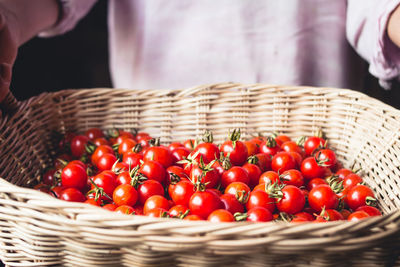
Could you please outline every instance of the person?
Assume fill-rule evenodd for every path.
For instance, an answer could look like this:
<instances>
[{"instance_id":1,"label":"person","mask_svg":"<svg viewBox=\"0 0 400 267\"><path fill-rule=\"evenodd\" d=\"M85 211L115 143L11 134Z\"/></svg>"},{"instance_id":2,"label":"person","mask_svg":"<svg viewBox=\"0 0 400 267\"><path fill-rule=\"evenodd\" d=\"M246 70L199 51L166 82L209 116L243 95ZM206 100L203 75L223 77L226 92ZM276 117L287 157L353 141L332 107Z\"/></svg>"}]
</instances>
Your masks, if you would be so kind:
<instances>
[{"instance_id":1,"label":"person","mask_svg":"<svg viewBox=\"0 0 400 267\"><path fill-rule=\"evenodd\" d=\"M231 81L235 82L322 86L357 89L361 86L363 61L355 52L369 63L369 71L388 89L392 80L399 78L400 66L400 34L398 30L400 22L400 0L320 0L294 0L290 1L258 0L249 1L237 0L168 1L162 0L109 0L109 14L108 18L109 32L110 68L114 88L155 89L184 88L202 84ZM34 36L49 37L64 33L74 28L78 21L88 13L97 0L0 0L0 103L9 90L12 66L17 54L17 48Z\"/></svg>"}]
</instances>

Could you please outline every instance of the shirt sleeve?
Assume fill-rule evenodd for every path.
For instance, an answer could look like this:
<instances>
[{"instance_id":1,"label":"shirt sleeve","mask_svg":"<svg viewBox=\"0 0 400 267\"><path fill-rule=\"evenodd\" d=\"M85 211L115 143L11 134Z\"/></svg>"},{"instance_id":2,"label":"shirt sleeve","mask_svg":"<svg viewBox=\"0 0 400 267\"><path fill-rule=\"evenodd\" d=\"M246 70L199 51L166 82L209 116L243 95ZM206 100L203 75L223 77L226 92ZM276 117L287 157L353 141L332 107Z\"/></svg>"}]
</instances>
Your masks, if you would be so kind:
<instances>
[{"instance_id":1,"label":"shirt sleeve","mask_svg":"<svg viewBox=\"0 0 400 267\"><path fill-rule=\"evenodd\" d=\"M50 28L43 31L38 34L38 36L43 37L50 37L62 34L73 29L79 21L81 19L89 12L92 7L98 0L58 0L60 7L60 18L57 24Z\"/></svg>"},{"instance_id":2,"label":"shirt sleeve","mask_svg":"<svg viewBox=\"0 0 400 267\"><path fill-rule=\"evenodd\" d=\"M386 30L388 21L391 14L396 8L400 4L400 0L348 0L346 28L347 39L354 48L363 58L369 62L369 72L373 75L378 78L381 86L386 89L390 89L392 79L399 79L400 75L400 48L395 45L389 38Z\"/></svg>"}]
</instances>

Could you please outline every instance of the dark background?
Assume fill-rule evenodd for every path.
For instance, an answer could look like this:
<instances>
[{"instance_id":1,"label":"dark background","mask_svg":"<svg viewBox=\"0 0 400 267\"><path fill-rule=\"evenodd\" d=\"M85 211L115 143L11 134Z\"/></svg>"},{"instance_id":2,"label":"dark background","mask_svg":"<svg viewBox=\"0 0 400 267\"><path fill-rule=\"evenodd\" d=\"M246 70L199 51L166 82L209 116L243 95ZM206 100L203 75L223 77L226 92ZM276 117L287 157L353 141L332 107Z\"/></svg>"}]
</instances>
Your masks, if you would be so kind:
<instances>
[{"instance_id":1,"label":"dark background","mask_svg":"<svg viewBox=\"0 0 400 267\"><path fill-rule=\"evenodd\" d=\"M22 100L44 92L56 91L64 89L77 88L112 87L108 67L107 18L107 1L98 1L90 12L77 26L74 30L63 35L45 39L43 38L35 38L23 45L20 49L13 71L13 77L11 89L17 99ZM379 87L377 80L370 75L365 75L363 92L399 109L400 107L400 86L397 82L390 91L386 91Z\"/></svg>"}]
</instances>

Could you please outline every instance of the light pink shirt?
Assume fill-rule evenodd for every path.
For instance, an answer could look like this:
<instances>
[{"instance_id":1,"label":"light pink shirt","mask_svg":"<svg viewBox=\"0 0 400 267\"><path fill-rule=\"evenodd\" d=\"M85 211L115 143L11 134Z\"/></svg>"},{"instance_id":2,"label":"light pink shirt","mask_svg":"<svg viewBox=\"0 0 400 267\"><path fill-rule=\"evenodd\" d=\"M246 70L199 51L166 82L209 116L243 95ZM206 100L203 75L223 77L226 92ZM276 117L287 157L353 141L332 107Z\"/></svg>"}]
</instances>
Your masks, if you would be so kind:
<instances>
[{"instance_id":1,"label":"light pink shirt","mask_svg":"<svg viewBox=\"0 0 400 267\"><path fill-rule=\"evenodd\" d=\"M199 1L165 0L109 0L109 40L111 76L115 87L140 89L183 88L203 84L222 82L233 82L250 83L259 82L277 84L325 86L359 89L362 79L362 61L354 52L353 48L370 63L369 70L372 74L380 79L381 84L388 86L391 79L398 78L400 73L400 50L391 43L386 34L386 26L389 15L400 2L400 0L273 0L203 0ZM88 12L96 0L62 0L64 11L63 17L59 24L53 28L41 33L41 36L50 36L68 31Z\"/></svg>"}]
</instances>

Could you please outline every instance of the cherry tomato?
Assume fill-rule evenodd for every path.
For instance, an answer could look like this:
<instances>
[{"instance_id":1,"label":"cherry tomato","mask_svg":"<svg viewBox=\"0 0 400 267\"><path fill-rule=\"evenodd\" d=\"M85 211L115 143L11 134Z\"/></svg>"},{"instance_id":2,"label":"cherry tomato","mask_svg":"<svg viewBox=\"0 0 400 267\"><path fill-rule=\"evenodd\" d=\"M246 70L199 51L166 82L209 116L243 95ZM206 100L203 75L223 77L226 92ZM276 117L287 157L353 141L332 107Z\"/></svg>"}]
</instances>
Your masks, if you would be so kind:
<instances>
[{"instance_id":1,"label":"cherry tomato","mask_svg":"<svg viewBox=\"0 0 400 267\"><path fill-rule=\"evenodd\" d=\"M274 212L276 199L273 198L268 195L269 194L264 191L260 190L255 190L250 193L249 198L246 204L247 211L255 207L262 207L268 209L271 213Z\"/></svg>"},{"instance_id":2,"label":"cherry tomato","mask_svg":"<svg viewBox=\"0 0 400 267\"><path fill-rule=\"evenodd\" d=\"M217 170L212 168L206 171L204 171L204 169L198 165L193 165L190 174L190 180L195 184L200 181L201 182L205 184L207 189L210 189L216 187L220 182L221 178Z\"/></svg>"},{"instance_id":3,"label":"cherry tomato","mask_svg":"<svg viewBox=\"0 0 400 267\"><path fill-rule=\"evenodd\" d=\"M318 178L314 178L308 181L310 182L307 183L307 187L306 187L308 191L310 191L317 186L323 184L328 185L327 181L324 179Z\"/></svg>"},{"instance_id":4,"label":"cherry tomato","mask_svg":"<svg viewBox=\"0 0 400 267\"><path fill-rule=\"evenodd\" d=\"M308 201L311 208L320 213L323 208L328 209L336 209L339 203L339 201L336 195L329 185L323 185L323 184L317 186L311 190L308 196Z\"/></svg>"},{"instance_id":5,"label":"cherry tomato","mask_svg":"<svg viewBox=\"0 0 400 267\"><path fill-rule=\"evenodd\" d=\"M183 142L184 147L185 147L191 151L196 147L194 147L195 145L195 140L193 139L188 139Z\"/></svg>"},{"instance_id":6,"label":"cherry tomato","mask_svg":"<svg viewBox=\"0 0 400 267\"><path fill-rule=\"evenodd\" d=\"M286 171L291 169L295 169L297 164L294 158L287 152L279 152L275 154L272 159L271 166L272 170L276 172L282 173Z\"/></svg>"},{"instance_id":7,"label":"cherry tomato","mask_svg":"<svg viewBox=\"0 0 400 267\"><path fill-rule=\"evenodd\" d=\"M110 145L109 141L103 137L98 138L94 139L93 143L97 146L97 147L103 145Z\"/></svg>"},{"instance_id":8,"label":"cherry tomato","mask_svg":"<svg viewBox=\"0 0 400 267\"><path fill-rule=\"evenodd\" d=\"M62 191L59 198L62 200L73 202L83 202L87 199L86 198L82 193L82 192L75 188L71 188L73 187L69 188L68 188Z\"/></svg>"},{"instance_id":9,"label":"cherry tomato","mask_svg":"<svg viewBox=\"0 0 400 267\"><path fill-rule=\"evenodd\" d=\"M183 164L176 163L177 162L181 161L188 157L190 153L190 150L184 147L178 147L171 151L173 159L173 161L179 166L183 167Z\"/></svg>"},{"instance_id":10,"label":"cherry tomato","mask_svg":"<svg viewBox=\"0 0 400 267\"><path fill-rule=\"evenodd\" d=\"M357 221L370 217L370 216L367 212L363 211L356 211L354 212L349 215L347 220L350 221Z\"/></svg>"},{"instance_id":11,"label":"cherry tomato","mask_svg":"<svg viewBox=\"0 0 400 267\"><path fill-rule=\"evenodd\" d=\"M114 210L114 211L118 213L124 214L128 215L135 214L135 210L130 206L126 205L122 205L118 207Z\"/></svg>"},{"instance_id":12,"label":"cherry tomato","mask_svg":"<svg viewBox=\"0 0 400 267\"><path fill-rule=\"evenodd\" d=\"M100 171L111 170L113 166L117 160L116 156L113 154L109 154L109 153L101 156L98 160L96 166Z\"/></svg>"},{"instance_id":13,"label":"cherry tomato","mask_svg":"<svg viewBox=\"0 0 400 267\"><path fill-rule=\"evenodd\" d=\"M250 191L250 187L246 184L242 182L231 182L225 189L225 194L231 194L235 196L241 203L245 203L247 202L247 198L249 195Z\"/></svg>"},{"instance_id":14,"label":"cherry tomato","mask_svg":"<svg viewBox=\"0 0 400 267\"><path fill-rule=\"evenodd\" d=\"M272 156L271 156L268 154L263 153L259 153L255 155L257 157L258 161L257 165L259 166L262 172L264 172L271 169L271 164Z\"/></svg>"},{"instance_id":15,"label":"cherry tomato","mask_svg":"<svg viewBox=\"0 0 400 267\"><path fill-rule=\"evenodd\" d=\"M110 211L116 211L114 210L118 207L114 204L110 203L111 204L107 204L101 207L105 209L106 209Z\"/></svg>"},{"instance_id":16,"label":"cherry tomato","mask_svg":"<svg viewBox=\"0 0 400 267\"><path fill-rule=\"evenodd\" d=\"M106 154L114 154L114 152L111 146L107 145L101 145L96 148L91 157L91 160L92 164L97 165L99 158Z\"/></svg>"},{"instance_id":17,"label":"cherry tomato","mask_svg":"<svg viewBox=\"0 0 400 267\"><path fill-rule=\"evenodd\" d=\"M126 138L122 140L118 147L118 153L121 155L130 151L134 148L137 143L136 141L130 138Z\"/></svg>"},{"instance_id":18,"label":"cherry tomato","mask_svg":"<svg viewBox=\"0 0 400 267\"><path fill-rule=\"evenodd\" d=\"M235 196L231 194L225 194L221 196L220 197L220 198L224 205L224 208L233 214L238 213L236 212L242 213L244 212L244 208L243 204L239 202Z\"/></svg>"},{"instance_id":19,"label":"cherry tomato","mask_svg":"<svg viewBox=\"0 0 400 267\"><path fill-rule=\"evenodd\" d=\"M194 193L190 199L189 204L189 208L192 213L192 214L197 215L204 219L208 218L209 215L215 210L223 208L224 206L222 202L218 196L214 193L208 190L204 190L206 191L198 191Z\"/></svg>"},{"instance_id":20,"label":"cherry tomato","mask_svg":"<svg viewBox=\"0 0 400 267\"><path fill-rule=\"evenodd\" d=\"M92 141L96 139L96 138L100 138L104 137L104 134L102 130L98 128L92 128L88 129L85 133L85 137L86 136Z\"/></svg>"},{"instance_id":21,"label":"cherry tomato","mask_svg":"<svg viewBox=\"0 0 400 267\"><path fill-rule=\"evenodd\" d=\"M367 206L367 205L365 206L361 206L356 209L356 211L364 211L370 216L381 216L382 214L377 208L372 206Z\"/></svg>"},{"instance_id":22,"label":"cherry tomato","mask_svg":"<svg viewBox=\"0 0 400 267\"><path fill-rule=\"evenodd\" d=\"M362 185L356 185L349 190L347 196L347 205L353 210L355 210L360 207L363 206L367 205L368 199L373 199L371 200L375 201L375 196L373 191L368 186Z\"/></svg>"},{"instance_id":23,"label":"cherry tomato","mask_svg":"<svg viewBox=\"0 0 400 267\"><path fill-rule=\"evenodd\" d=\"M149 197L144 204L143 209L144 216L148 214L150 210L157 208L161 208L167 210L169 210L169 204L168 200L164 197L159 195L154 195L150 197Z\"/></svg>"},{"instance_id":24,"label":"cherry tomato","mask_svg":"<svg viewBox=\"0 0 400 267\"><path fill-rule=\"evenodd\" d=\"M322 222L331 221L344 220L344 218L342 214L338 211L334 209L327 209L321 211L320 215L317 216L316 221Z\"/></svg>"},{"instance_id":25,"label":"cherry tomato","mask_svg":"<svg viewBox=\"0 0 400 267\"><path fill-rule=\"evenodd\" d=\"M249 163L246 163L241 167L247 171L249 179L249 183L247 184L251 187L249 188L253 188L259 183L259 179L262 173L262 172L259 166L258 165Z\"/></svg>"},{"instance_id":26,"label":"cherry tomato","mask_svg":"<svg viewBox=\"0 0 400 267\"><path fill-rule=\"evenodd\" d=\"M304 151L303 148L298 145L297 144L296 142L292 141L287 141L280 145L281 149L287 152L296 152L302 157L306 156Z\"/></svg>"},{"instance_id":27,"label":"cherry tomato","mask_svg":"<svg viewBox=\"0 0 400 267\"><path fill-rule=\"evenodd\" d=\"M117 186L114 191L112 196L114 203L118 206L124 205L133 206L136 204L138 198L138 194L135 188L132 186L128 184L124 184Z\"/></svg>"},{"instance_id":28,"label":"cherry tomato","mask_svg":"<svg viewBox=\"0 0 400 267\"><path fill-rule=\"evenodd\" d=\"M162 164L156 161L151 160L147 160L140 166L139 171L139 173L141 173L146 176L149 180L155 180L159 182L164 185L166 182L167 177L167 173L165 169Z\"/></svg>"},{"instance_id":29,"label":"cherry tomato","mask_svg":"<svg viewBox=\"0 0 400 267\"><path fill-rule=\"evenodd\" d=\"M144 155L133 152L126 152L128 153L124 153L123 156L122 162L126 163L127 164L132 168L133 168L140 164L140 160L141 162L143 160L143 156Z\"/></svg>"},{"instance_id":30,"label":"cherry tomato","mask_svg":"<svg viewBox=\"0 0 400 267\"><path fill-rule=\"evenodd\" d=\"M268 155L273 156L282 150L280 146L279 146L274 138L270 137L268 137L268 139L261 144L260 147L260 152Z\"/></svg>"},{"instance_id":31,"label":"cherry tomato","mask_svg":"<svg viewBox=\"0 0 400 267\"><path fill-rule=\"evenodd\" d=\"M101 204L101 200L97 200L96 202L96 200L92 198L89 198L85 200L84 203L90 204L96 206L100 206Z\"/></svg>"},{"instance_id":32,"label":"cherry tomato","mask_svg":"<svg viewBox=\"0 0 400 267\"><path fill-rule=\"evenodd\" d=\"M265 222L272 221L273 219L272 213L267 209L263 207L258 206L250 209L247 213L247 221L256 222Z\"/></svg>"},{"instance_id":33,"label":"cherry tomato","mask_svg":"<svg viewBox=\"0 0 400 267\"><path fill-rule=\"evenodd\" d=\"M181 205L176 205L172 207L168 211L170 215L172 217L180 218L184 218L182 216L185 214L190 215L190 213L189 208L188 210L187 206ZM187 213L188 211L189 213Z\"/></svg>"},{"instance_id":34,"label":"cherry tomato","mask_svg":"<svg viewBox=\"0 0 400 267\"><path fill-rule=\"evenodd\" d=\"M246 146L243 142L239 141L240 135L240 131L235 131L230 135L230 140L226 141L221 145L220 150L225 155L223 156L228 157L229 154L229 158L233 166L241 166L246 162L248 155L247 147Z\"/></svg>"},{"instance_id":35,"label":"cherry tomato","mask_svg":"<svg viewBox=\"0 0 400 267\"><path fill-rule=\"evenodd\" d=\"M158 218L163 217L168 217L170 216L167 209L163 208L156 207L156 208L149 210L145 215L150 217L154 217Z\"/></svg>"},{"instance_id":36,"label":"cherry tomato","mask_svg":"<svg viewBox=\"0 0 400 267\"><path fill-rule=\"evenodd\" d=\"M233 167L223 173L221 179L221 185L224 189L225 188L230 184L234 182L241 182L247 184L249 184L249 179L248 172L243 168L239 166L233 166Z\"/></svg>"},{"instance_id":37,"label":"cherry tomato","mask_svg":"<svg viewBox=\"0 0 400 267\"><path fill-rule=\"evenodd\" d=\"M109 172L103 171L95 176L94 178L93 176L93 183L98 187L103 189L106 195L102 196L101 199L104 200L110 200L108 197L112 198L114 190L115 189L117 185L116 181L115 174L114 175ZM92 184L91 188L92 190L96 190L95 186Z\"/></svg>"},{"instance_id":38,"label":"cherry tomato","mask_svg":"<svg viewBox=\"0 0 400 267\"><path fill-rule=\"evenodd\" d=\"M343 187L348 188L346 187L351 188L363 182L363 179L358 175L354 173L350 173L352 174L348 174L343 180Z\"/></svg>"},{"instance_id":39,"label":"cherry tomato","mask_svg":"<svg viewBox=\"0 0 400 267\"><path fill-rule=\"evenodd\" d=\"M87 183L87 175L86 171L81 165L75 164L68 164L62 171L61 176L62 186L66 188L75 188L79 190L82 190L86 187Z\"/></svg>"},{"instance_id":40,"label":"cherry tomato","mask_svg":"<svg viewBox=\"0 0 400 267\"><path fill-rule=\"evenodd\" d=\"M336 154L330 149L322 149L317 151L315 157L319 160L317 161L323 162L324 166L329 167L327 168L332 168L336 165L337 161Z\"/></svg>"},{"instance_id":41,"label":"cherry tomato","mask_svg":"<svg viewBox=\"0 0 400 267\"><path fill-rule=\"evenodd\" d=\"M294 214L295 218L299 218L300 217L306 219L308 221L312 221L314 220L314 216L311 214L307 212L301 211L303 212L301 212Z\"/></svg>"},{"instance_id":42,"label":"cherry tomato","mask_svg":"<svg viewBox=\"0 0 400 267\"><path fill-rule=\"evenodd\" d=\"M183 219L185 220L198 221L203 220L200 216L192 214L191 214L187 216Z\"/></svg>"},{"instance_id":43,"label":"cherry tomato","mask_svg":"<svg viewBox=\"0 0 400 267\"><path fill-rule=\"evenodd\" d=\"M281 174L280 179L284 184L298 186L296 187L300 187L304 185L304 180L303 176L300 171L299 171L295 169L291 169L286 171Z\"/></svg>"},{"instance_id":44,"label":"cherry tomato","mask_svg":"<svg viewBox=\"0 0 400 267\"><path fill-rule=\"evenodd\" d=\"M174 159L171 152L167 147L161 146L154 146L146 149L143 155L143 160L146 161L155 161L161 164L164 168L168 168L170 166L174 163Z\"/></svg>"},{"instance_id":45,"label":"cherry tomato","mask_svg":"<svg viewBox=\"0 0 400 267\"><path fill-rule=\"evenodd\" d=\"M217 158L219 158L220 152L220 151L217 145L213 143L209 143L205 142L206 143L201 143L197 145L193 151L193 153L198 153L198 157L202 156L204 163L207 164Z\"/></svg>"},{"instance_id":46,"label":"cherry tomato","mask_svg":"<svg viewBox=\"0 0 400 267\"><path fill-rule=\"evenodd\" d=\"M314 178L325 178L325 176L327 168L318 164L318 163L314 157L309 157L305 159L304 159L300 167L301 173L302 171L303 176L306 180L310 180Z\"/></svg>"},{"instance_id":47,"label":"cherry tomato","mask_svg":"<svg viewBox=\"0 0 400 267\"><path fill-rule=\"evenodd\" d=\"M341 168L343 169L339 169L336 173L337 177L338 175L341 180L342 180L348 175L353 173L354 172L350 170L345 168Z\"/></svg>"},{"instance_id":48,"label":"cherry tomato","mask_svg":"<svg viewBox=\"0 0 400 267\"><path fill-rule=\"evenodd\" d=\"M315 136L311 136L306 139L303 146L306 154L307 156L311 156L317 148L324 147L326 146L326 140L320 137Z\"/></svg>"},{"instance_id":49,"label":"cherry tomato","mask_svg":"<svg viewBox=\"0 0 400 267\"><path fill-rule=\"evenodd\" d=\"M148 198L154 195L157 195L164 196L164 189L162 185L158 181L154 180L147 180L145 181L139 185L138 189L139 199L139 203L141 203L143 205Z\"/></svg>"},{"instance_id":50,"label":"cherry tomato","mask_svg":"<svg viewBox=\"0 0 400 267\"><path fill-rule=\"evenodd\" d=\"M269 171L262 173L259 179L259 184L275 184L273 183L281 184L280 178L278 173L274 171Z\"/></svg>"},{"instance_id":51,"label":"cherry tomato","mask_svg":"<svg viewBox=\"0 0 400 267\"><path fill-rule=\"evenodd\" d=\"M235 221L235 219L233 215L228 211L224 209L216 209L218 210L214 210L208 217L207 220L213 222L217 223L222 222L231 222Z\"/></svg>"},{"instance_id":52,"label":"cherry tomato","mask_svg":"<svg viewBox=\"0 0 400 267\"><path fill-rule=\"evenodd\" d=\"M42 178L42 182L47 185L54 186L52 185L56 185L57 181L55 177L55 175L57 171L56 169L50 169L43 174Z\"/></svg>"},{"instance_id":53,"label":"cherry tomato","mask_svg":"<svg viewBox=\"0 0 400 267\"><path fill-rule=\"evenodd\" d=\"M244 143L247 148L248 154L248 156L252 156L258 154L260 151L259 146L256 142L249 140L251 141L245 141Z\"/></svg>"},{"instance_id":54,"label":"cherry tomato","mask_svg":"<svg viewBox=\"0 0 400 267\"><path fill-rule=\"evenodd\" d=\"M176 184L175 185L170 193L170 196L172 200L173 200L175 204L180 205L188 206L191 196L195 193L194 186L190 181L186 180L182 180Z\"/></svg>"},{"instance_id":55,"label":"cherry tomato","mask_svg":"<svg viewBox=\"0 0 400 267\"><path fill-rule=\"evenodd\" d=\"M301 211L304 207L305 203L305 199L304 195L301 190L297 187L292 185L286 185L282 190L283 196L276 204L277 209L282 212L285 212L289 214L295 214Z\"/></svg>"},{"instance_id":56,"label":"cherry tomato","mask_svg":"<svg viewBox=\"0 0 400 267\"><path fill-rule=\"evenodd\" d=\"M72 155L77 158L81 157L85 152L85 147L89 140L89 139L87 136L83 135L77 135L79 136L75 136L71 141L70 146Z\"/></svg>"}]
</instances>

